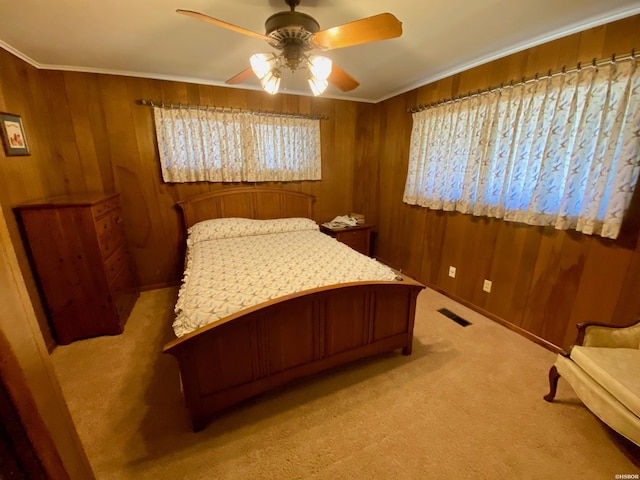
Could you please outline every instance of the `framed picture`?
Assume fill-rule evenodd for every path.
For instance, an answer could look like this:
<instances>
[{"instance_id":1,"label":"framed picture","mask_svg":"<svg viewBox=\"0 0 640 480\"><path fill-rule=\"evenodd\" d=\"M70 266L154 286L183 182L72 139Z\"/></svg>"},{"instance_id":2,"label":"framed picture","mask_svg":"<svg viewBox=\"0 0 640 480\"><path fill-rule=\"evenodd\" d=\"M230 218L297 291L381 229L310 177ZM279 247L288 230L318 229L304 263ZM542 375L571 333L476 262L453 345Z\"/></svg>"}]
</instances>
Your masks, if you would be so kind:
<instances>
[{"instance_id":1,"label":"framed picture","mask_svg":"<svg viewBox=\"0 0 640 480\"><path fill-rule=\"evenodd\" d=\"M0 112L0 132L5 153L7 156L30 155L29 149L21 118L20 116L2 112Z\"/></svg>"}]
</instances>

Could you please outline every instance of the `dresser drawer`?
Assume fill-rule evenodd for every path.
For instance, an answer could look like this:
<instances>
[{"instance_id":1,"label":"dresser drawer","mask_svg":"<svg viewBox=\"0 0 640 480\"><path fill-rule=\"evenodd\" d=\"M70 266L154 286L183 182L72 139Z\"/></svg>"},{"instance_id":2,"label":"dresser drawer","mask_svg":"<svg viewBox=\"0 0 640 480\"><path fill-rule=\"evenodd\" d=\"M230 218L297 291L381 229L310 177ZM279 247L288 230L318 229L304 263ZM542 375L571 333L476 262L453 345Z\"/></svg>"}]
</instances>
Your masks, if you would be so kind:
<instances>
[{"instance_id":1,"label":"dresser drawer","mask_svg":"<svg viewBox=\"0 0 640 480\"><path fill-rule=\"evenodd\" d=\"M99 236L117 229L121 230L122 216L120 208L116 208L111 211L107 214L100 217L96 219L95 223L96 227L96 231Z\"/></svg>"},{"instance_id":2,"label":"dresser drawer","mask_svg":"<svg viewBox=\"0 0 640 480\"><path fill-rule=\"evenodd\" d=\"M122 219L120 209L118 208L103 216L96 221L96 229L100 248L103 258L108 259L118 247L124 243L124 234L122 226Z\"/></svg>"},{"instance_id":3,"label":"dresser drawer","mask_svg":"<svg viewBox=\"0 0 640 480\"><path fill-rule=\"evenodd\" d=\"M119 207L119 201L117 196L113 198L109 199L92 206L92 210L94 218L98 219L97 218L105 214L110 211Z\"/></svg>"},{"instance_id":4,"label":"dresser drawer","mask_svg":"<svg viewBox=\"0 0 640 480\"><path fill-rule=\"evenodd\" d=\"M122 269L129 265L129 254L125 246L126 245L121 245L105 262L105 270L107 281L110 284L114 283L118 275Z\"/></svg>"},{"instance_id":5,"label":"dresser drawer","mask_svg":"<svg viewBox=\"0 0 640 480\"><path fill-rule=\"evenodd\" d=\"M339 241L360 252L368 255L369 234L369 230L358 230L360 231L344 232L337 234L335 238Z\"/></svg>"},{"instance_id":6,"label":"dresser drawer","mask_svg":"<svg viewBox=\"0 0 640 480\"><path fill-rule=\"evenodd\" d=\"M335 229L329 228L324 225L320 225L320 230L324 233L333 237L340 242L363 254L368 256L371 254L370 249L371 241L370 239L372 226L371 223L354 227Z\"/></svg>"}]
</instances>

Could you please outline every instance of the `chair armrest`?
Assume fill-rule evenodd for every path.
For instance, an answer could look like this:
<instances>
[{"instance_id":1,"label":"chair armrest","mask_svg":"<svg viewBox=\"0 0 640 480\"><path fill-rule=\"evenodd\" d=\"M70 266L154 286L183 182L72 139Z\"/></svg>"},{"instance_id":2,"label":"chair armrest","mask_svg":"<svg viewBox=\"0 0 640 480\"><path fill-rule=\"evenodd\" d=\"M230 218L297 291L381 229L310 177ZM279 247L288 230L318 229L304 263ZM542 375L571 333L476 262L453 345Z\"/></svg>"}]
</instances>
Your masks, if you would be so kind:
<instances>
[{"instance_id":1,"label":"chair armrest","mask_svg":"<svg viewBox=\"0 0 640 480\"><path fill-rule=\"evenodd\" d=\"M640 319L633 324L628 326L615 326L592 322L585 322L577 325L578 331L578 335L575 344L584 346L595 347L624 348L631 348L638 349L640 346Z\"/></svg>"}]
</instances>

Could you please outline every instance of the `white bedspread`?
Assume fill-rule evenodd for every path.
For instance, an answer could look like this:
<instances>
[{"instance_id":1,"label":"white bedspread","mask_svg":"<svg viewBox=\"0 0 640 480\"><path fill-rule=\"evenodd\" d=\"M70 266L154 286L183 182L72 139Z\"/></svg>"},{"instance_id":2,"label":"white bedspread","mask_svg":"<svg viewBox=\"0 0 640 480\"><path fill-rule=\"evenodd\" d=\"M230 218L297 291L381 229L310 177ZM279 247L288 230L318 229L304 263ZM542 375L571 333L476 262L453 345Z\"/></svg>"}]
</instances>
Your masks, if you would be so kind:
<instances>
[{"instance_id":1,"label":"white bedspread","mask_svg":"<svg viewBox=\"0 0 640 480\"><path fill-rule=\"evenodd\" d=\"M251 306L292 293L323 286L356 281L393 281L397 275L389 268L318 231L317 226L312 230L307 230L246 236L190 241L187 258L187 264L175 311L177 316L173 325L175 333L179 337L200 327Z\"/></svg>"}]
</instances>

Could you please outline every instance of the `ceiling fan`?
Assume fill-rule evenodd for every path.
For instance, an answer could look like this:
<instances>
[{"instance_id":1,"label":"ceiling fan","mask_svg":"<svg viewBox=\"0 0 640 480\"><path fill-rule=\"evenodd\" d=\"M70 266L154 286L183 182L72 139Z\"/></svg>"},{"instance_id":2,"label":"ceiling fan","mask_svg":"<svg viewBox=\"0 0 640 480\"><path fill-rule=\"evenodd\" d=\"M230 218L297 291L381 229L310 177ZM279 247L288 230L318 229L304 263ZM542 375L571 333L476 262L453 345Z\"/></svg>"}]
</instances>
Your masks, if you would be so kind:
<instances>
[{"instance_id":1,"label":"ceiling fan","mask_svg":"<svg viewBox=\"0 0 640 480\"><path fill-rule=\"evenodd\" d=\"M251 66L227 80L226 84L238 84L247 80L254 74L258 77L264 90L273 94L277 93L280 83L282 69L287 68L294 72L299 69L307 69L309 85L314 95L322 94L329 82L345 93L359 87L359 82L342 69L333 64L329 58L306 53L313 49L330 50L399 37L402 33L402 23L392 14L384 13L361 19L332 28L321 30L318 22L311 16L295 10L301 0L284 0L291 10L275 13L266 20L264 35L194 11L178 9L177 13L193 17L242 34L263 40L282 53L254 54L250 60Z\"/></svg>"}]
</instances>

